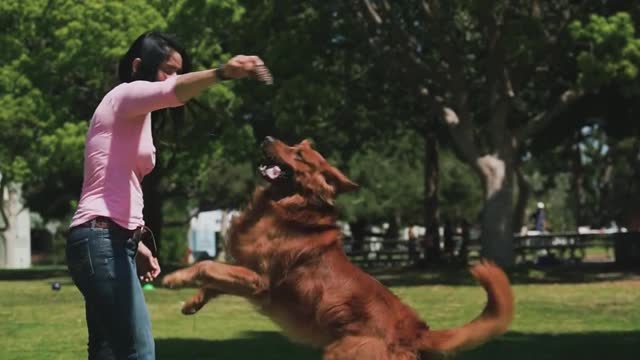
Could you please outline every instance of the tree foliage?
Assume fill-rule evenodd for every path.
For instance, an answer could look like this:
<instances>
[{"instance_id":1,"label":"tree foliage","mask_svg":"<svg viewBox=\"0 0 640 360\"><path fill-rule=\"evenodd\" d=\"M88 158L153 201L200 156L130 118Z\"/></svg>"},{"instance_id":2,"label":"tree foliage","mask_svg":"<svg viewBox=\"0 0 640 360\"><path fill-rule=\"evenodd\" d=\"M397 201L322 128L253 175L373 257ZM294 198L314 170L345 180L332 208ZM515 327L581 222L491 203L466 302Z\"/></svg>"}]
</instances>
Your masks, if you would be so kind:
<instances>
[{"instance_id":1,"label":"tree foliage","mask_svg":"<svg viewBox=\"0 0 640 360\"><path fill-rule=\"evenodd\" d=\"M533 139L546 136L545 131L551 123L562 121L562 116L589 93L598 91L605 84L596 76L600 68L607 69L606 77L615 83L616 77L635 76L628 62L635 61L635 40L629 16L592 17L590 25L582 26L592 12L607 10L607 4L598 2L579 4L566 1L555 2L527 1L408 1L400 3L383 0L361 0L355 10L355 18L362 18L362 26L368 29L370 43L376 48L381 48L394 55L391 60L399 65L394 68L412 75L405 84L416 100L420 98L446 125L463 159L476 171L485 188L485 204L482 213L482 239L484 254L505 265L513 262L512 240L514 212L523 211L526 200L518 199L518 209L513 206L517 189L516 180ZM590 66L586 67L588 57L576 47L572 35L585 42L588 49L597 49L596 54L603 55L602 49L613 46L610 57L592 57Z\"/></svg>"},{"instance_id":2,"label":"tree foliage","mask_svg":"<svg viewBox=\"0 0 640 360\"><path fill-rule=\"evenodd\" d=\"M0 4L0 21L3 25L3 32L0 38L0 75L0 141L3 145L0 151L0 169L6 181L23 182L30 206L48 217L62 217L70 211L73 199L78 198L82 176L82 153L88 121L102 96L114 83L116 61L126 50L133 38L149 27L165 27L165 21L155 9L143 1L117 2L90 2L33 0L27 1L7 0Z\"/></svg>"},{"instance_id":3,"label":"tree foliage","mask_svg":"<svg viewBox=\"0 0 640 360\"><path fill-rule=\"evenodd\" d=\"M619 186L638 175L637 155L640 42L637 31L640 8L627 2L513 1L362 0L351 2L335 1L182 0L173 2L150 0L76 2L69 0L7 0L0 2L0 155L2 182L22 182L29 206L47 219L69 217L79 194L82 178L82 152L89 119L101 98L115 84L116 61L139 34L152 28L175 34L192 54L196 70L214 67L234 54L259 54L277 78L274 87L261 86L252 80L215 85L186 107L186 116L181 123L161 117L154 119L154 138L158 153L157 167L146 182L154 217L170 224L185 224L194 209L242 206L255 182L254 167L259 158L257 141L269 134L291 143L312 137L318 149L361 185L361 189L340 201L347 219L394 220L416 223L424 212L425 169L434 165L424 153L434 139L440 146L440 213L473 219L480 213L488 249L508 263L513 218L523 217L528 199L526 179L544 179L531 188L537 198L561 188L575 191L566 197L576 209L590 203L603 211L583 216L603 219L616 216L615 204L635 195L633 187ZM601 158L579 162L598 149L586 146L607 146ZM584 127L599 130L588 136L581 133Z\"/></svg>"},{"instance_id":4,"label":"tree foliage","mask_svg":"<svg viewBox=\"0 0 640 360\"><path fill-rule=\"evenodd\" d=\"M574 21L569 28L572 36L583 48L578 53L576 58L579 72L578 84L586 89L596 89L616 84L621 88L623 94L627 96L640 94L640 85L637 80L639 75L640 65L640 38L636 38L634 25L630 15L626 13L618 13L609 17L592 14L587 21Z\"/></svg>"}]
</instances>

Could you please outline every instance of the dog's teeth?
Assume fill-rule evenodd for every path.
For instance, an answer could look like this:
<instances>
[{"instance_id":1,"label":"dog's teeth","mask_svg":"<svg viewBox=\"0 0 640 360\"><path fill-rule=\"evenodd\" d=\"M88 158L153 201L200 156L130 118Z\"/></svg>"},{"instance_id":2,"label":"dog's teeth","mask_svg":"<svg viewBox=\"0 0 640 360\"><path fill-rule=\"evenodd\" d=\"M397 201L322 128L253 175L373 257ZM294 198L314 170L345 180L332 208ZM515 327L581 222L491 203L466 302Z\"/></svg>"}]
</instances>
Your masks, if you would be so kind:
<instances>
[{"instance_id":1,"label":"dog's teeth","mask_svg":"<svg viewBox=\"0 0 640 360\"><path fill-rule=\"evenodd\" d=\"M274 179L278 177L281 173L281 169L277 166L275 166L267 170L267 174L270 178Z\"/></svg>"},{"instance_id":2,"label":"dog's teeth","mask_svg":"<svg viewBox=\"0 0 640 360\"><path fill-rule=\"evenodd\" d=\"M261 173L265 176L271 179L275 179L279 177L282 173L282 171L279 166L275 165L277 166L265 167L267 166L261 166L260 169Z\"/></svg>"}]
</instances>

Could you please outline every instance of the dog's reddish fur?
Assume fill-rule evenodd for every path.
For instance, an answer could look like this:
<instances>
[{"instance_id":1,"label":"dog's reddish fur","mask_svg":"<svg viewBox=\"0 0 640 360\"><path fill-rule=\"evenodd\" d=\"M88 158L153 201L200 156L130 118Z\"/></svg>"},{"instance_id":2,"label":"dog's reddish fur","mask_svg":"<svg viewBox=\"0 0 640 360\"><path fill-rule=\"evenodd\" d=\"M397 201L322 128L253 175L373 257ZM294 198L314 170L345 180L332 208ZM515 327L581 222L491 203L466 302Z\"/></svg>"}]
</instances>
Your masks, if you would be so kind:
<instances>
[{"instance_id":1,"label":"dog's reddish fur","mask_svg":"<svg viewBox=\"0 0 640 360\"><path fill-rule=\"evenodd\" d=\"M472 268L471 272L486 290L489 301L480 316L462 327L440 331L431 330L413 311L383 285L351 263L342 249L340 229L336 225L336 214L333 201L339 193L353 189L357 186L330 164L306 141L291 147L269 137L264 150L274 161L287 169L287 176L270 181L267 187L257 189L247 209L233 222L228 239L229 250L235 261L235 266L206 260L168 275L163 284L174 287L198 282L202 288L183 308L183 313L195 313L211 298L223 293L245 296L262 312L282 327L290 338L325 349L324 360L394 360L427 359L434 355L446 354L476 346L506 331L513 317L513 298L508 279L498 267L489 262L484 262Z\"/></svg>"}]
</instances>

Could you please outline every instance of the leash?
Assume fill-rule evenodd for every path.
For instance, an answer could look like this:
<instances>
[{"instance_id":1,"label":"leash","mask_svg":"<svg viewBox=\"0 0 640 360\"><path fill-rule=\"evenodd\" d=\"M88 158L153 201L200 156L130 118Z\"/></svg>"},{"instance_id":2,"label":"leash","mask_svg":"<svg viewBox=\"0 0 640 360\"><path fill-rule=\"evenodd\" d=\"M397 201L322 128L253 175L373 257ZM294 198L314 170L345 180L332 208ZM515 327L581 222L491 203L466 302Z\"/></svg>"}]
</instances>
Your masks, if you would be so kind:
<instances>
[{"instance_id":1,"label":"leash","mask_svg":"<svg viewBox=\"0 0 640 360\"><path fill-rule=\"evenodd\" d=\"M137 228L134 232L132 238L136 243L141 242L150 249L153 256L157 258L158 256L158 250L154 235L151 229L148 226L144 225ZM151 243L148 244L145 240L151 238ZM147 233L150 236L146 236Z\"/></svg>"}]
</instances>

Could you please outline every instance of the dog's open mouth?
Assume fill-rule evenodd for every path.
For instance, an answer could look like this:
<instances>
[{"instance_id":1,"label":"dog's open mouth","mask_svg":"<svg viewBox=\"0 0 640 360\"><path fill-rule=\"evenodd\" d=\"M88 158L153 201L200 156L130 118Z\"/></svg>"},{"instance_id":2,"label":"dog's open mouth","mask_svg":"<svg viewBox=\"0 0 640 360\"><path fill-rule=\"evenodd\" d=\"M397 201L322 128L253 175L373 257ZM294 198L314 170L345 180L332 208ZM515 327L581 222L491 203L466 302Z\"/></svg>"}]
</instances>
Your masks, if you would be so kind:
<instances>
[{"instance_id":1,"label":"dog's open mouth","mask_svg":"<svg viewBox=\"0 0 640 360\"><path fill-rule=\"evenodd\" d=\"M259 169L263 177L268 178L266 179L274 180L282 176L283 172L279 165L260 165Z\"/></svg>"},{"instance_id":2,"label":"dog's open mouth","mask_svg":"<svg viewBox=\"0 0 640 360\"><path fill-rule=\"evenodd\" d=\"M289 166L285 164L275 160L269 156L269 159L262 162L258 168L263 178L269 181L274 181L282 179L287 178L292 169Z\"/></svg>"},{"instance_id":3,"label":"dog's open mouth","mask_svg":"<svg viewBox=\"0 0 640 360\"><path fill-rule=\"evenodd\" d=\"M262 159L258 168L263 178L270 182L274 182L289 178L293 171L292 167L281 157L276 148L278 146L278 142L273 138L267 136L262 144Z\"/></svg>"}]
</instances>

